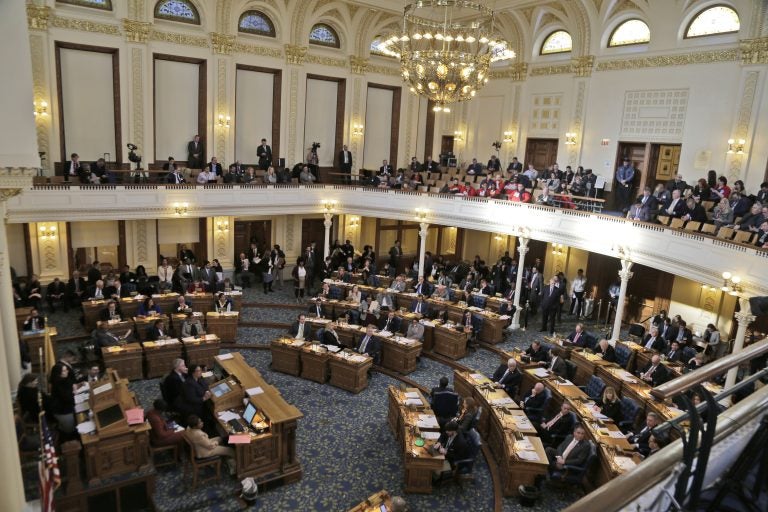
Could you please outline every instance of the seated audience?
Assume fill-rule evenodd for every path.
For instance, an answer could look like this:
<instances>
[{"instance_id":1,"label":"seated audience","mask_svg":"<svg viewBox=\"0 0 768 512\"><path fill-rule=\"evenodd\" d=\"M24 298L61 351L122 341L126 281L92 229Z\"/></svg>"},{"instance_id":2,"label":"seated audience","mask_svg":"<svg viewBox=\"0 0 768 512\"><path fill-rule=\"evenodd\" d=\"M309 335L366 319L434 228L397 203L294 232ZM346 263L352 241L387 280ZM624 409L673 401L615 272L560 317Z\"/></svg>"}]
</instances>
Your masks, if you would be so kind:
<instances>
[{"instance_id":1,"label":"seated audience","mask_svg":"<svg viewBox=\"0 0 768 512\"><path fill-rule=\"evenodd\" d=\"M610 343L607 339L601 339L598 343L595 349L595 354L600 355L603 360L610 362L616 362L616 355L614 347Z\"/></svg>"},{"instance_id":2,"label":"seated audience","mask_svg":"<svg viewBox=\"0 0 768 512\"><path fill-rule=\"evenodd\" d=\"M571 405L567 402L563 402L558 413L553 416L549 419L535 426L540 438L545 446L556 445L573 430L574 422L574 416L571 411Z\"/></svg>"},{"instance_id":3,"label":"seated audience","mask_svg":"<svg viewBox=\"0 0 768 512\"><path fill-rule=\"evenodd\" d=\"M606 386L600 399L596 401L594 408L595 411L611 419L616 424L622 421L623 415L619 398L615 389L611 386Z\"/></svg>"},{"instance_id":4,"label":"seated audience","mask_svg":"<svg viewBox=\"0 0 768 512\"><path fill-rule=\"evenodd\" d=\"M657 414L653 412L648 412L646 416L645 425L638 433L630 433L627 438L630 444L642 455L646 457L649 455L650 451L649 441L652 434L652 430L661 423L661 420Z\"/></svg>"},{"instance_id":5,"label":"seated audience","mask_svg":"<svg viewBox=\"0 0 768 512\"><path fill-rule=\"evenodd\" d=\"M184 442L183 431L177 431L174 427L175 423L171 421L166 417L168 410L168 404L162 399L156 399L153 404L153 408L147 412L146 418L149 423L151 428L150 435L150 441L152 445L157 447L178 445L180 448Z\"/></svg>"}]
</instances>

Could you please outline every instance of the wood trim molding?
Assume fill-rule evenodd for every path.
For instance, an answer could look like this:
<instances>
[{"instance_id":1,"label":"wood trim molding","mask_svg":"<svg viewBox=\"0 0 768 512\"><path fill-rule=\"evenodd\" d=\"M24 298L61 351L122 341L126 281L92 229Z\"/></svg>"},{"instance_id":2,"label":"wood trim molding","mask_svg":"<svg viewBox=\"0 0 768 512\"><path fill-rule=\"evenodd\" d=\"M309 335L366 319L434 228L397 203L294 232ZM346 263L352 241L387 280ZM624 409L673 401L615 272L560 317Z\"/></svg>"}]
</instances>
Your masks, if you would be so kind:
<instances>
[{"instance_id":1,"label":"wood trim molding","mask_svg":"<svg viewBox=\"0 0 768 512\"><path fill-rule=\"evenodd\" d=\"M271 123L272 127L270 144L272 148L272 154L273 158L272 165L276 165L280 157L280 147L281 117L282 107L281 103L282 97L282 70L278 69L247 65L243 64L236 64L236 71L241 70L272 74L273 76L273 97ZM237 108L236 102L237 94L237 79L235 79L235 100L234 113L236 118ZM250 163L242 162L243 165L255 165L259 162ZM237 154L236 137L235 139L235 155Z\"/></svg>"},{"instance_id":2,"label":"wood trim molding","mask_svg":"<svg viewBox=\"0 0 768 512\"><path fill-rule=\"evenodd\" d=\"M426 161L426 156L431 156L434 162L434 159L433 151L435 122L435 113L433 109L435 103L430 99L427 104L425 138L425 147L422 162Z\"/></svg>"},{"instance_id":3,"label":"wood trim molding","mask_svg":"<svg viewBox=\"0 0 768 512\"><path fill-rule=\"evenodd\" d=\"M311 80L322 80L338 83L337 93L336 112L335 135L333 158L334 163L337 159L336 156L341 151L343 144L345 117L346 85L346 78L330 77L321 75L307 74L306 81ZM302 148L302 153L303 151L307 148Z\"/></svg>"},{"instance_id":4,"label":"wood trim molding","mask_svg":"<svg viewBox=\"0 0 768 512\"><path fill-rule=\"evenodd\" d=\"M157 53L153 53L152 69L153 95L153 138L154 158L155 164L162 164L167 161L167 157L158 161L156 138L157 133L156 126L156 82L155 63L159 60L196 64L199 66L198 107L198 120L197 133L200 137L206 151L203 158L203 162L207 162L207 158L210 148L206 137L207 99L207 59L187 57ZM176 159L177 163L186 165L186 154L183 159Z\"/></svg>"},{"instance_id":5,"label":"wood trim molding","mask_svg":"<svg viewBox=\"0 0 768 512\"><path fill-rule=\"evenodd\" d=\"M368 82L368 88L375 88L393 91L391 118L390 151L389 158L389 162L393 169L397 169L397 163L399 136L402 87L373 83Z\"/></svg>"},{"instance_id":6,"label":"wood trim molding","mask_svg":"<svg viewBox=\"0 0 768 512\"><path fill-rule=\"evenodd\" d=\"M60 158L62 163L68 160L65 133L65 120L64 115L61 58L61 50L66 49L111 54L112 58L113 104L115 147L115 164L122 164L122 136L120 86L119 55L119 48L79 44L60 41L54 41L58 109L60 148Z\"/></svg>"}]
</instances>

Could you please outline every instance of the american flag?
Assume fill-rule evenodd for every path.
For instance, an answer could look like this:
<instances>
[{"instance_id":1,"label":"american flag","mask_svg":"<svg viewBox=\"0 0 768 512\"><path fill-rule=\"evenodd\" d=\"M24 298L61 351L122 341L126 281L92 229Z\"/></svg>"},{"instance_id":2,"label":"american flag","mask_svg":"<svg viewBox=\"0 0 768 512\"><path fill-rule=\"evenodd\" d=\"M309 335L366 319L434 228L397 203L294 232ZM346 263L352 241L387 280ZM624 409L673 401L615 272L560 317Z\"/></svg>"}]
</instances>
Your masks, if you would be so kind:
<instances>
[{"instance_id":1,"label":"american flag","mask_svg":"<svg viewBox=\"0 0 768 512\"><path fill-rule=\"evenodd\" d=\"M54 498L55 490L61 485L61 479L58 461L51 433L49 429L44 415L41 414L40 421L41 443L41 459L39 463L41 512L53 512L55 508L54 505Z\"/></svg>"}]
</instances>

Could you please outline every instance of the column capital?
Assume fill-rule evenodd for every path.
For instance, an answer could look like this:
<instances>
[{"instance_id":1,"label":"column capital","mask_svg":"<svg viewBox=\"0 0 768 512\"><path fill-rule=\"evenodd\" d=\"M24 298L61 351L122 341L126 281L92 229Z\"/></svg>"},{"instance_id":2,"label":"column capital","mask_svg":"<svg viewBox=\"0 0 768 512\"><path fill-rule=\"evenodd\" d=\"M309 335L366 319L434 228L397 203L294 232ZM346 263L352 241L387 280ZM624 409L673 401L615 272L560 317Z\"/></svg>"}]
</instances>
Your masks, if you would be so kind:
<instances>
[{"instance_id":1,"label":"column capital","mask_svg":"<svg viewBox=\"0 0 768 512\"><path fill-rule=\"evenodd\" d=\"M522 237L518 237L518 250L521 254L525 254L528 252L529 248L528 249L528 244L530 240L529 238Z\"/></svg>"},{"instance_id":2,"label":"column capital","mask_svg":"<svg viewBox=\"0 0 768 512\"><path fill-rule=\"evenodd\" d=\"M740 310L734 313L734 317L740 325L742 324L745 326L752 322L756 319L756 316L751 313L751 308L749 303L749 299L745 297L740 297L739 300Z\"/></svg>"},{"instance_id":3,"label":"column capital","mask_svg":"<svg viewBox=\"0 0 768 512\"><path fill-rule=\"evenodd\" d=\"M430 224L426 222L420 222L419 224L420 228L419 234L423 239L427 236Z\"/></svg>"},{"instance_id":4,"label":"column capital","mask_svg":"<svg viewBox=\"0 0 768 512\"><path fill-rule=\"evenodd\" d=\"M303 65L307 55L308 47L299 45L284 44L284 49L287 63L295 65Z\"/></svg>"},{"instance_id":5,"label":"column capital","mask_svg":"<svg viewBox=\"0 0 768 512\"><path fill-rule=\"evenodd\" d=\"M235 35L224 34L212 32L210 34L212 48L215 54L226 55L231 55L233 52L235 40Z\"/></svg>"},{"instance_id":6,"label":"column capital","mask_svg":"<svg viewBox=\"0 0 768 512\"><path fill-rule=\"evenodd\" d=\"M739 46L741 61L742 65L751 65L768 63L768 37L758 38L742 40L740 41Z\"/></svg>"},{"instance_id":7,"label":"column capital","mask_svg":"<svg viewBox=\"0 0 768 512\"><path fill-rule=\"evenodd\" d=\"M578 77L587 77L591 76L594 67L595 55L586 55L584 56L578 57L571 60L571 71Z\"/></svg>"},{"instance_id":8,"label":"column capital","mask_svg":"<svg viewBox=\"0 0 768 512\"><path fill-rule=\"evenodd\" d=\"M51 15L51 8L47 6L43 6L32 4L27 4L26 8L27 10L27 14L28 28L43 31L47 31L48 27L48 23Z\"/></svg>"},{"instance_id":9,"label":"column capital","mask_svg":"<svg viewBox=\"0 0 768 512\"><path fill-rule=\"evenodd\" d=\"M350 55L349 58L351 72L354 74L364 75L368 71L369 65L369 59L360 56Z\"/></svg>"},{"instance_id":10,"label":"column capital","mask_svg":"<svg viewBox=\"0 0 768 512\"><path fill-rule=\"evenodd\" d=\"M126 41L133 43L146 43L148 40L152 25L151 23L124 18L122 21L123 23L123 29Z\"/></svg>"},{"instance_id":11,"label":"column capital","mask_svg":"<svg viewBox=\"0 0 768 512\"><path fill-rule=\"evenodd\" d=\"M622 282L626 282L633 277L633 273L627 269L623 269L618 271L618 275L620 278Z\"/></svg>"}]
</instances>

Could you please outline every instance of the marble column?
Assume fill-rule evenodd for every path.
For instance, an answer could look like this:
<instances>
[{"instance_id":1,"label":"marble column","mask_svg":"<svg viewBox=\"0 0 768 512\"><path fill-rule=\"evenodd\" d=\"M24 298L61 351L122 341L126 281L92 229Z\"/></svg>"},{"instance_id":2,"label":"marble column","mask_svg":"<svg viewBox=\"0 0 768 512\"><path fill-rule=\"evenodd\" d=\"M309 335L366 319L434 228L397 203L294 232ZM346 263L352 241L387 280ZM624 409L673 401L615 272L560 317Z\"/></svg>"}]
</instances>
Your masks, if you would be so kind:
<instances>
[{"instance_id":1,"label":"marble column","mask_svg":"<svg viewBox=\"0 0 768 512\"><path fill-rule=\"evenodd\" d=\"M620 290L617 304L612 332L609 342L613 345L618 341L624 313L627 289L629 280L632 276L631 268L634 263L627 259L621 259L621 265L622 267L618 274L620 278Z\"/></svg>"},{"instance_id":2,"label":"marble column","mask_svg":"<svg viewBox=\"0 0 768 512\"><path fill-rule=\"evenodd\" d=\"M425 222L420 222L419 224L420 228L419 233L420 238L419 259L419 264L418 277L424 277L424 269L426 246L426 239L428 234L429 224Z\"/></svg>"},{"instance_id":3,"label":"marble column","mask_svg":"<svg viewBox=\"0 0 768 512\"><path fill-rule=\"evenodd\" d=\"M756 317L751 314L751 309L747 298L739 298L740 311L736 312L734 316L738 324L737 330L734 341L732 352L734 354L739 353L743 348L748 325L754 321ZM736 382L738 367L734 367L728 371L725 384L725 390L733 387Z\"/></svg>"},{"instance_id":4,"label":"marble column","mask_svg":"<svg viewBox=\"0 0 768 512\"><path fill-rule=\"evenodd\" d=\"M10 385L10 389L15 391L21 376L19 343L14 304L10 266L9 251L5 219L7 210L7 199L19 193L18 189L0 189L0 321L2 325L0 329L3 339L3 346L5 364L0 367L5 368L7 381Z\"/></svg>"},{"instance_id":5,"label":"marble column","mask_svg":"<svg viewBox=\"0 0 768 512\"><path fill-rule=\"evenodd\" d=\"M520 319L521 307L520 302L523 283L524 266L525 256L529 250L528 245L530 238L518 237L518 241L519 245L518 249L519 255L519 259L518 263L514 299L515 312L509 328L515 330L520 328Z\"/></svg>"},{"instance_id":6,"label":"marble column","mask_svg":"<svg viewBox=\"0 0 768 512\"><path fill-rule=\"evenodd\" d=\"M327 258L330 254L330 233L333 223L332 224L333 214L331 213L324 213L324 222L325 234L324 242L325 240L324 249L324 258Z\"/></svg>"}]
</instances>

